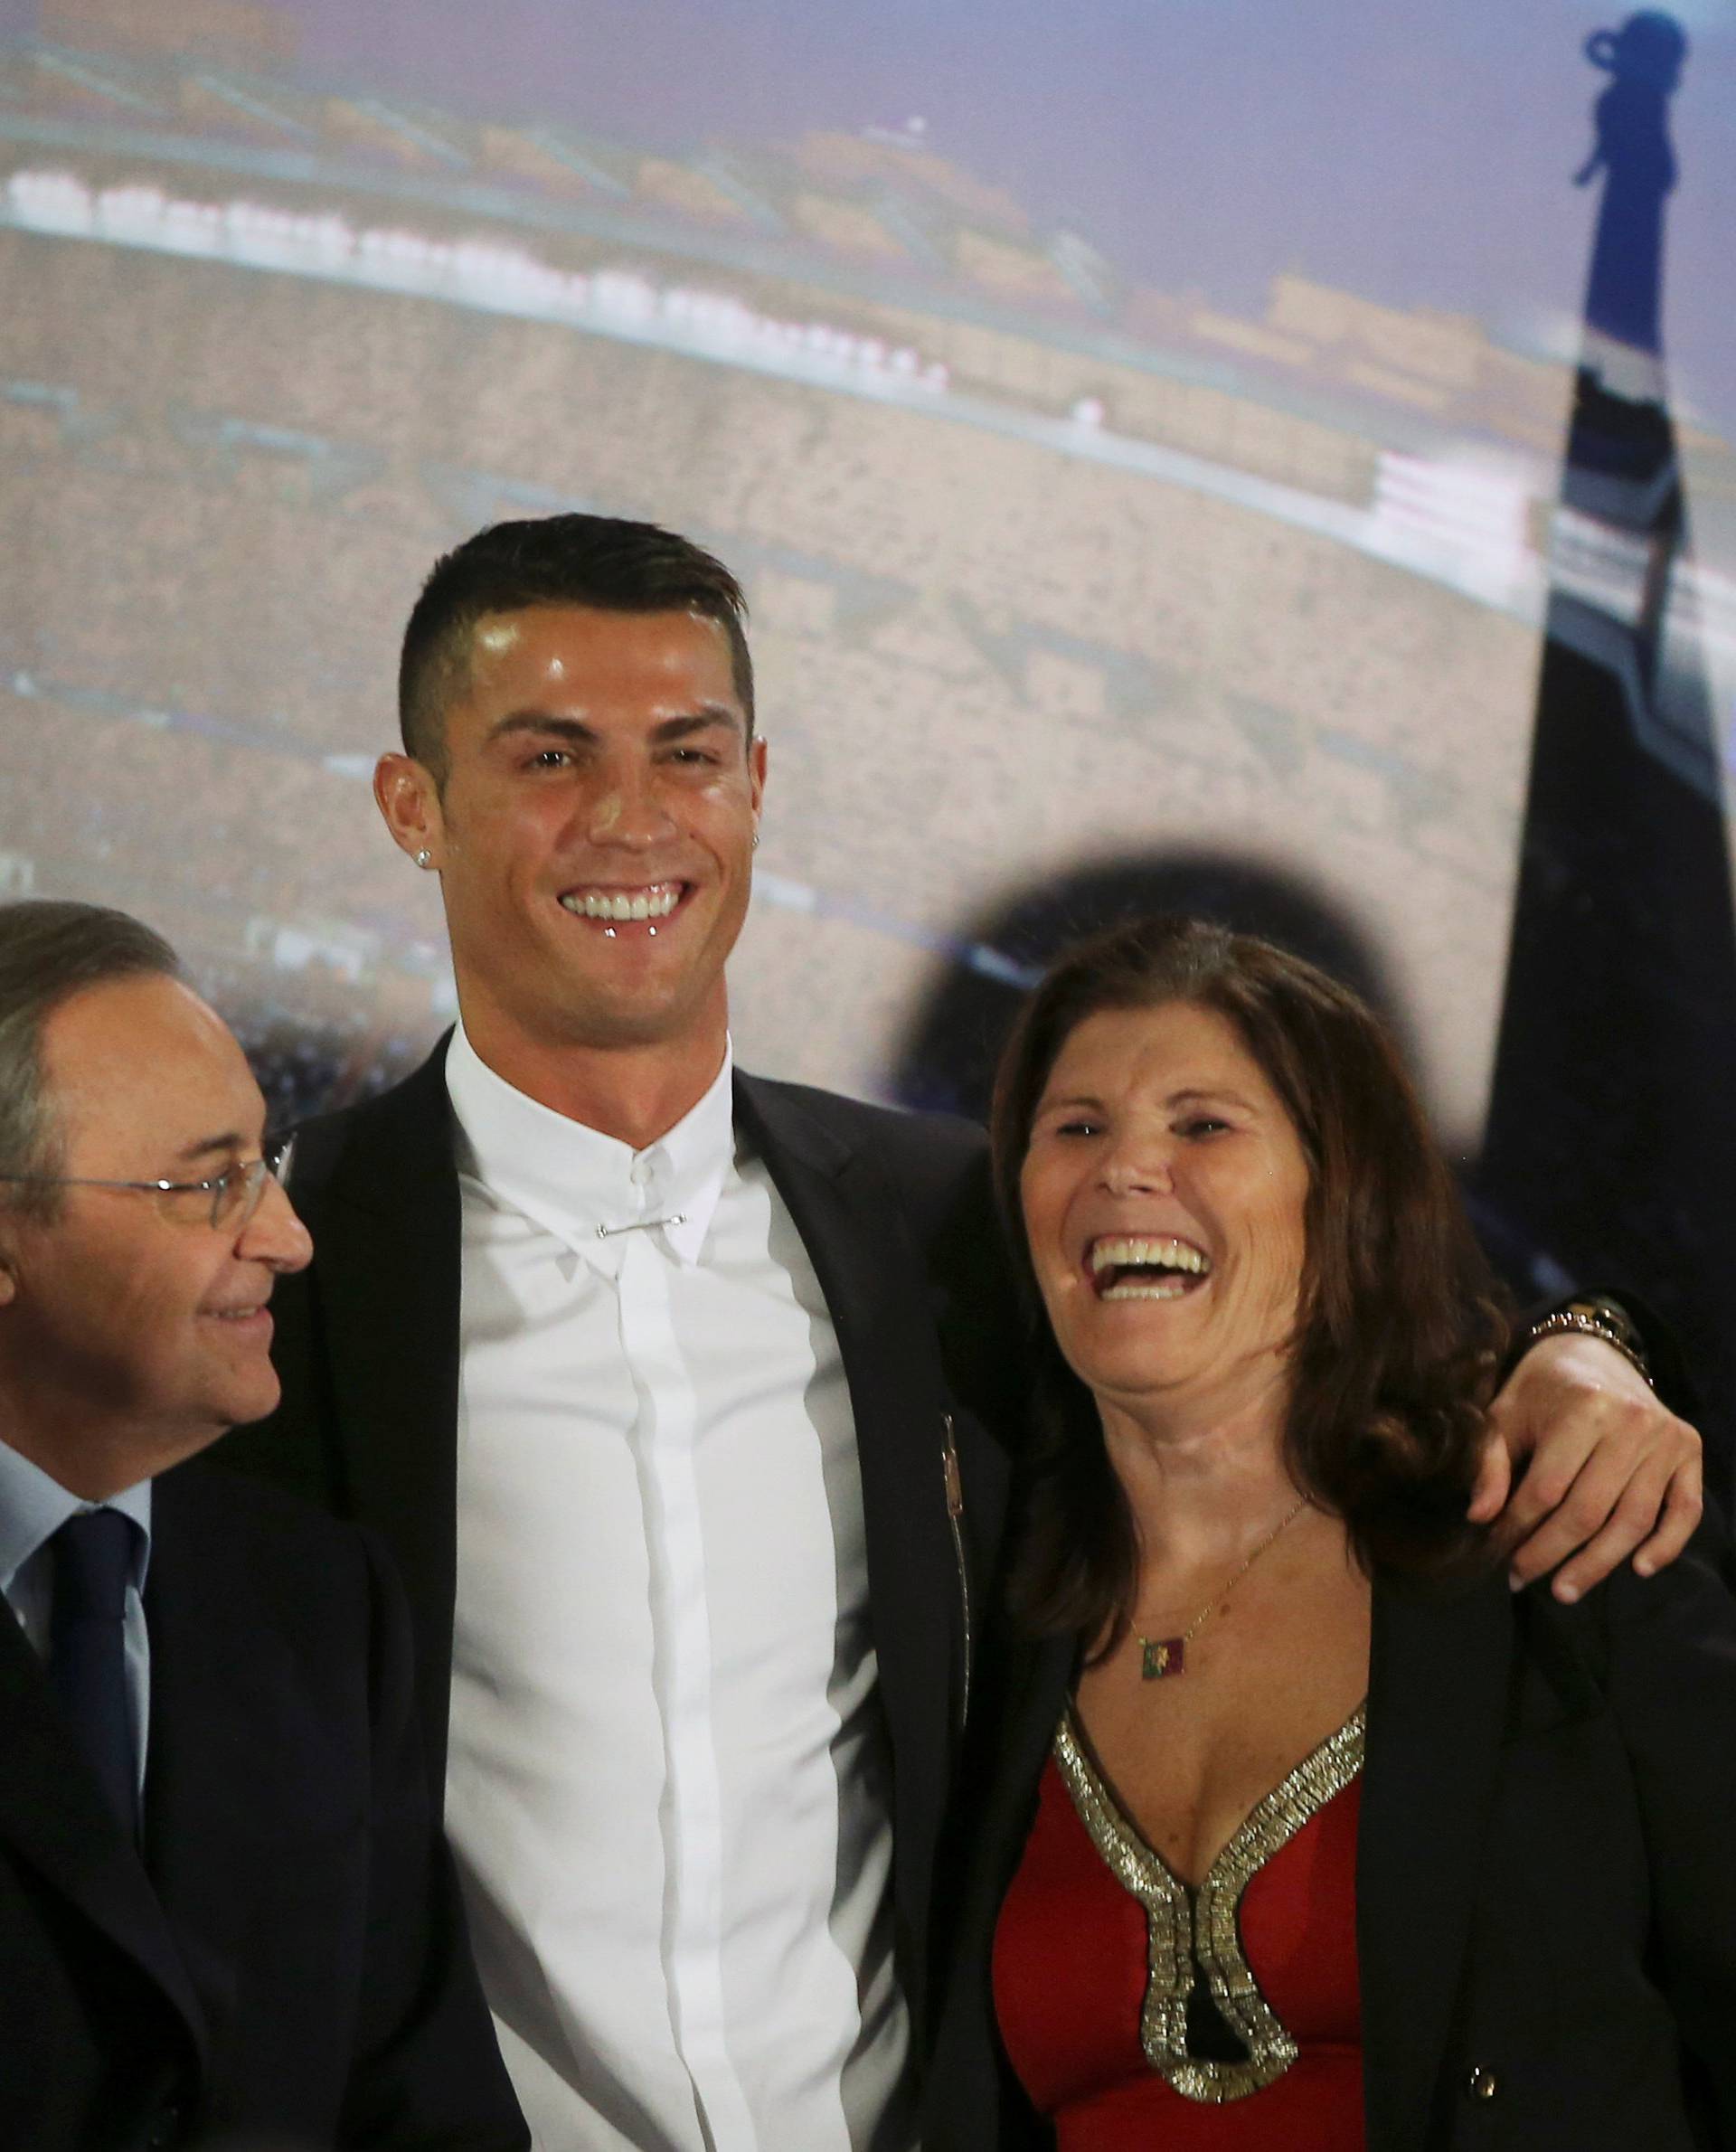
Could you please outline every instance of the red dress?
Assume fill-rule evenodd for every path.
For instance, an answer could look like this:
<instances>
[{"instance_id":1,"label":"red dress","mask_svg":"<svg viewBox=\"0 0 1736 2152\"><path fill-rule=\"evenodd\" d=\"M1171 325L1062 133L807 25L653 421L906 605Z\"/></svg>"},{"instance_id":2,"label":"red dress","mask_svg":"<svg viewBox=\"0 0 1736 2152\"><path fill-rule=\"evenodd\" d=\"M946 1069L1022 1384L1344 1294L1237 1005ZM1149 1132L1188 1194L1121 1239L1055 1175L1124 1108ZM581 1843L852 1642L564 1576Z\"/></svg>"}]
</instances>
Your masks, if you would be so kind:
<instances>
[{"instance_id":1,"label":"red dress","mask_svg":"<svg viewBox=\"0 0 1736 2152\"><path fill-rule=\"evenodd\" d=\"M1354 1881L1363 1724L1361 1710L1257 1805L1194 1891L1181 1883L1137 1834L1099 1778L1069 1714L1064 1717L1041 1784L1038 1813L998 1921L992 1969L997 2015L1008 2056L1036 2109L1054 2122L1060 2152L1361 2152L1364 2140Z\"/></svg>"}]
</instances>

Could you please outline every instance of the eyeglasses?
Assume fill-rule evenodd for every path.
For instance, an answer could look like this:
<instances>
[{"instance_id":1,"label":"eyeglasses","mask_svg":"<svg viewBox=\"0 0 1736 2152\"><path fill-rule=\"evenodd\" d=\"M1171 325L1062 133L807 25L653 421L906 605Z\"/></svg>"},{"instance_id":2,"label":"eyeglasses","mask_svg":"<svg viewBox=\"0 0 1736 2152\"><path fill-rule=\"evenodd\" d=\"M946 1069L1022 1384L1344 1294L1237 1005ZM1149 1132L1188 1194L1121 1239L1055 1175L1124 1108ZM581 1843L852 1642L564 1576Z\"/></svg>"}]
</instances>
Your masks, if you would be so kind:
<instances>
[{"instance_id":1,"label":"eyeglasses","mask_svg":"<svg viewBox=\"0 0 1736 2152\"><path fill-rule=\"evenodd\" d=\"M231 1165L215 1177L184 1182L164 1179L137 1181L36 1175L0 1175L0 1183L43 1186L81 1186L149 1193L169 1200L169 1209L195 1216L202 1210L212 1229L240 1233L257 1212L269 1181L282 1185L287 1174L293 1138L269 1144L261 1156Z\"/></svg>"}]
</instances>

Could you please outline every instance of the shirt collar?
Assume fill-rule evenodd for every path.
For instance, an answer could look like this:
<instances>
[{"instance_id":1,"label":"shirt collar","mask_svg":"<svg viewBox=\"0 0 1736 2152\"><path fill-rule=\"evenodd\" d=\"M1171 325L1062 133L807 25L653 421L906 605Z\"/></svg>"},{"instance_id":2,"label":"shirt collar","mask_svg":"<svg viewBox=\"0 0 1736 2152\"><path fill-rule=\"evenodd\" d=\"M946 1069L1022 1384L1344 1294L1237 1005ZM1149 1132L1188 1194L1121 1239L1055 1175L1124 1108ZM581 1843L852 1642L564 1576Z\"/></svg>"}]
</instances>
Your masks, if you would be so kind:
<instances>
[{"instance_id":1,"label":"shirt collar","mask_svg":"<svg viewBox=\"0 0 1736 2152\"><path fill-rule=\"evenodd\" d=\"M732 1049L727 1038L721 1069L704 1094L676 1125L642 1151L541 1104L501 1078L476 1053L460 1024L454 1032L446 1063L446 1082L461 1136L459 1167L472 1175L490 1199L525 1214L606 1274L616 1274L624 1243L636 1229L660 1232L672 1251L687 1265L697 1261L733 1158Z\"/></svg>"},{"instance_id":2,"label":"shirt collar","mask_svg":"<svg viewBox=\"0 0 1736 2152\"><path fill-rule=\"evenodd\" d=\"M129 1517L139 1528L134 1545L134 1588L142 1594L148 1563L150 1543L151 1482L143 1480L96 1505L79 1497L17 1450L0 1439L0 1594L9 1592L19 1571L73 1515L98 1508L111 1508Z\"/></svg>"}]
</instances>

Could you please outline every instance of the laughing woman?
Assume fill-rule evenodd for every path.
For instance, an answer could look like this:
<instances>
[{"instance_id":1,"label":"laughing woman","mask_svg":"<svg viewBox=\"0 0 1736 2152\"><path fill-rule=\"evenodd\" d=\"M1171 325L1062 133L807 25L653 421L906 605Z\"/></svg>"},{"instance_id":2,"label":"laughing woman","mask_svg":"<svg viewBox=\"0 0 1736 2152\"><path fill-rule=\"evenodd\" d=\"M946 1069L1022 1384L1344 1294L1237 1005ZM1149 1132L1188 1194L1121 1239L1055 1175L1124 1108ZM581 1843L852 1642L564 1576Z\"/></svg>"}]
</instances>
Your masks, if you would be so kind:
<instances>
[{"instance_id":1,"label":"laughing woman","mask_svg":"<svg viewBox=\"0 0 1736 2152\"><path fill-rule=\"evenodd\" d=\"M1061 2152L1417 2152L1423 2147L1668 2152L1736 2142L1736 1609L1701 1544L1655 1581L1623 1576L1571 1608L1536 1588L1516 1598L1464 1515L1506 1323L1410 1087L1376 1020L1321 973L1267 945L1195 922L1163 919L1117 930L1065 958L1038 990L1003 1063L995 1133L1000 1191L1054 1349L1014 1580L1017 1651L981 1811L924 2141L928 2152L1057 2146Z\"/></svg>"}]
</instances>

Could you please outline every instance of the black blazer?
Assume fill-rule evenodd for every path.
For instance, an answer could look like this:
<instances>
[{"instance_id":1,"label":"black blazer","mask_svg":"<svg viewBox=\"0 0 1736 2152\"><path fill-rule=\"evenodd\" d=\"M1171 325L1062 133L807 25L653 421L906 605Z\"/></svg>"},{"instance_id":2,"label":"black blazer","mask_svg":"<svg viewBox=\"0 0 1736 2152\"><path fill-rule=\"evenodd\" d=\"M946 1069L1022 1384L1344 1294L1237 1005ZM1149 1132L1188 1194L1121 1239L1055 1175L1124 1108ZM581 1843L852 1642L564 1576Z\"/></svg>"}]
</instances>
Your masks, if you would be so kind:
<instances>
[{"instance_id":1,"label":"black blazer","mask_svg":"<svg viewBox=\"0 0 1736 2152\"><path fill-rule=\"evenodd\" d=\"M146 1605L151 1652L151 1692L142 1854L119 1827L71 1738L36 1655L10 1618L0 1620L0 2145L22 2152L96 2152L209 2141L504 2152L527 2145L469 1959L455 1881L430 1817L412 1712L408 1627L401 1593L366 1538L281 1496L193 1463L156 1482Z\"/></svg>"},{"instance_id":2,"label":"black blazer","mask_svg":"<svg viewBox=\"0 0 1736 2152\"><path fill-rule=\"evenodd\" d=\"M812 1260L839 1339L860 1450L873 1629L893 1764L894 1896L901 1979L920 2023L930 1940L930 1892L944 1810L960 1749L980 1616L995 1566L1005 1504L1006 1458L990 1430L1011 1418L1019 1391L1011 1296L991 1205L983 1135L964 1122L899 1113L806 1088L738 1074L734 1106L738 1140L763 1158ZM438 1800L443 1789L455 1586L455 1503L461 1213L442 1045L419 1071L386 1096L308 1125L297 1137L289 1185L316 1244L311 1269L280 1282L273 1304L284 1401L273 1420L229 1438L223 1460L290 1486L376 1528L390 1543L410 1594L424 1745ZM957 1453L962 1514L948 1514L948 1444Z\"/></svg>"},{"instance_id":3,"label":"black blazer","mask_svg":"<svg viewBox=\"0 0 1736 2152\"><path fill-rule=\"evenodd\" d=\"M1736 1603L1725 1584L1720 1535L1709 1525L1683 1561L1648 1582L1624 1570L1573 1609L1535 1588L1514 1599L1499 1572L1434 1598L1376 1581L1357 1868L1357 1926L1364 2053L1364 2107L1369 2152L1669 2152L1736 2144ZM988 1967L995 1922L1034 1815L1036 1788L1074 1666L1073 1645L1023 1647L978 1821L958 1956L929 2082L924 2152L985 2152L1052 2145L1008 2068L995 2029Z\"/></svg>"}]
</instances>

